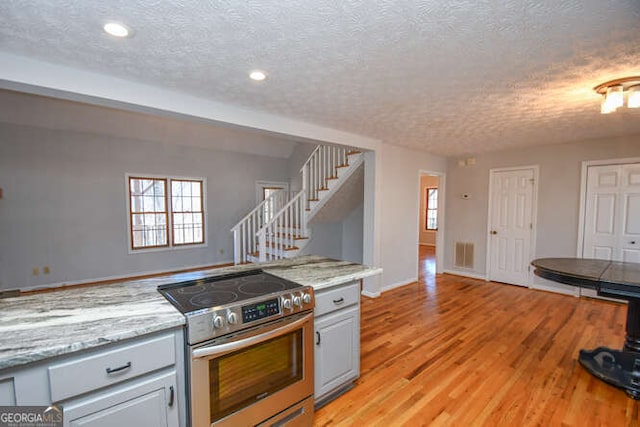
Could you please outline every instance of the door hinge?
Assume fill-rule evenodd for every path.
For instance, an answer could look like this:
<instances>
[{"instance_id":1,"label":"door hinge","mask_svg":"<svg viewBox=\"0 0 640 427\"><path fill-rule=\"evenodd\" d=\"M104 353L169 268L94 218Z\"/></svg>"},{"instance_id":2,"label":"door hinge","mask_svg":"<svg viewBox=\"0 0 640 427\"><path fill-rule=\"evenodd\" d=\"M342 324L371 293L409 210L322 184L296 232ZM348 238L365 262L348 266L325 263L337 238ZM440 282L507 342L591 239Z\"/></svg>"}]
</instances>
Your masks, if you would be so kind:
<instances>
[{"instance_id":1,"label":"door hinge","mask_svg":"<svg viewBox=\"0 0 640 427\"><path fill-rule=\"evenodd\" d=\"M532 231L533 227L533 225L531 222L530 224L530 228Z\"/></svg>"}]
</instances>

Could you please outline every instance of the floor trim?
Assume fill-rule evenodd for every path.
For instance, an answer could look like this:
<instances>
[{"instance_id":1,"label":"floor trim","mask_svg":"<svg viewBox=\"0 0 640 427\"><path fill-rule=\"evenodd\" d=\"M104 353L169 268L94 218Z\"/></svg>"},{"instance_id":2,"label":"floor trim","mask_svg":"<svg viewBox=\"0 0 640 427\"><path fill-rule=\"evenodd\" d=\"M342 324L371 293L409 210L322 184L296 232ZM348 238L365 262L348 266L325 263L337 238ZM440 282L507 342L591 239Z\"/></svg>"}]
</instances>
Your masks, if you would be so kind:
<instances>
[{"instance_id":1,"label":"floor trim","mask_svg":"<svg viewBox=\"0 0 640 427\"><path fill-rule=\"evenodd\" d=\"M487 280L486 276L484 275L467 272L458 270L454 270L446 269L442 273L447 274L472 278L484 280Z\"/></svg>"}]
</instances>

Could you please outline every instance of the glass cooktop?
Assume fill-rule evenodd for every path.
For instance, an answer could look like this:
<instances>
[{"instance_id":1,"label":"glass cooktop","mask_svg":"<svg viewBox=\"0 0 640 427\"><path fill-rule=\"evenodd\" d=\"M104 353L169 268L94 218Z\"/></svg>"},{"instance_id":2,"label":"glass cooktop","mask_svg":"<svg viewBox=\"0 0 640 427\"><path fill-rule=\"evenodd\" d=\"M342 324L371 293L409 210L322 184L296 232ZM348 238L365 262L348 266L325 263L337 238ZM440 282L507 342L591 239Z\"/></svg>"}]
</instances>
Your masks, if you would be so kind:
<instances>
[{"instance_id":1,"label":"glass cooktop","mask_svg":"<svg viewBox=\"0 0 640 427\"><path fill-rule=\"evenodd\" d=\"M301 285L257 269L244 272L211 277L161 286L157 289L182 313L187 313L205 308L238 306L242 301L261 296L290 290L301 287Z\"/></svg>"}]
</instances>

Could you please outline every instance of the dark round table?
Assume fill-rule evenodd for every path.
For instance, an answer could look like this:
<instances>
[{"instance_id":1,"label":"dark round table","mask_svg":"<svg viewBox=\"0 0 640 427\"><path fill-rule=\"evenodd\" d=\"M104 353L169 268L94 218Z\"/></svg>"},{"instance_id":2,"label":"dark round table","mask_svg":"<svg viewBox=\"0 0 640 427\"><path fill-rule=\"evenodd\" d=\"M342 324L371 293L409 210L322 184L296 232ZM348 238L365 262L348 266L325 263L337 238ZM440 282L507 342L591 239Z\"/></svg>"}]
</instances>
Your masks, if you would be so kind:
<instances>
[{"instance_id":1,"label":"dark round table","mask_svg":"<svg viewBox=\"0 0 640 427\"><path fill-rule=\"evenodd\" d=\"M596 290L598 295L628 301L626 324L626 337L622 350L616 350L605 347L599 347L593 350L580 350L579 361L584 368L599 379L622 389L632 398L640 400L640 263L631 263L589 259L571 258L542 258L534 260L532 264L535 268L535 274L543 278L557 282Z\"/></svg>"}]
</instances>

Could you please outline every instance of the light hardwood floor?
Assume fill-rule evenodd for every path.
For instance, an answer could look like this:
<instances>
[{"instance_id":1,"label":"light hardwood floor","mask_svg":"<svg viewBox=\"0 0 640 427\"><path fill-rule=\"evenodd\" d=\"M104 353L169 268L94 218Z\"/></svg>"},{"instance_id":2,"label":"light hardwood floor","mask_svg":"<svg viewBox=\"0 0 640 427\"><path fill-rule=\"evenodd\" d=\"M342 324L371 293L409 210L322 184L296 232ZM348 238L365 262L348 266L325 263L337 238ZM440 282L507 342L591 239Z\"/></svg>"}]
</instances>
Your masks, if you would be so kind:
<instances>
[{"instance_id":1,"label":"light hardwood floor","mask_svg":"<svg viewBox=\"0 0 640 427\"><path fill-rule=\"evenodd\" d=\"M579 365L577 358L579 349L604 345L617 349L623 344L626 306L607 302L578 298L450 275L434 275L432 250L421 247L420 282L384 293L377 299L363 298L361 321L361 376L353 389L317 411L314 426L424 426L638 426L638 402L628 398L625 393L594 378Z\"/></svg>"}]
</instances>

